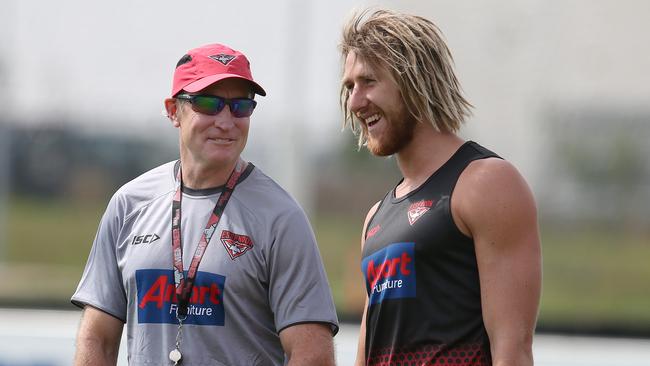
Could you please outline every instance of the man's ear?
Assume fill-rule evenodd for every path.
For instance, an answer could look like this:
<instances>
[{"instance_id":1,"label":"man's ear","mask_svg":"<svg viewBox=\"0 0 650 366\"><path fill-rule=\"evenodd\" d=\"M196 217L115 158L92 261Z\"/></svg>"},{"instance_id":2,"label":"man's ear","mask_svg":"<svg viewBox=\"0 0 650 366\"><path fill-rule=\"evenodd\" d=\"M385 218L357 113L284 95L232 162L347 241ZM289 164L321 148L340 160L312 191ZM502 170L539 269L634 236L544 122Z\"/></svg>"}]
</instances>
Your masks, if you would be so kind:
<instances>
[{"instance_id":1,"label":"man's ear","mask_svg":"<svg viewBox=\"0 0 650 366\"><path fill-rule=\"evenodd\" d=\"M164 100L165 112L166 110L166 115L170 120L172 123L174 127L180 127L180 124L178 116L178 110L176 102L177 101L173 98L167 98Z\"/></svg>"}]
</instances>

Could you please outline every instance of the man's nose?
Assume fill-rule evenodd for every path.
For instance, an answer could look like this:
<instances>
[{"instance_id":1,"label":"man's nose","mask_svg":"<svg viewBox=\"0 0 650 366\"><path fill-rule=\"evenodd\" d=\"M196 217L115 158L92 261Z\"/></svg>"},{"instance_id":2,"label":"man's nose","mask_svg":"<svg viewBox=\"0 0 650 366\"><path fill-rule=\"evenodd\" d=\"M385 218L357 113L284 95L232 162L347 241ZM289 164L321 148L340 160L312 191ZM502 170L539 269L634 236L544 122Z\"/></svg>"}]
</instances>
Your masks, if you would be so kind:
<instances>
[{"instance_id":1,"label":"man's nose","mask_svg":"<svg viewBox=\"0 0 650 366\"><path fill-rule=\"evenodd\" d=\"M235 124L235 120L236 118L233 114L231 110L229 105L226 105L218 114L214 116L214 120L213 122L215 126L219 128L226 129L232 128Z\"/></svg>"},{"instance_id":2,"label":"man's nose","mask_svg":"<svg viewBox=\"0 0 650 366\"><path fill-rule=\"evenodd\" d=\"M351 112L356 113L361 111L368 105L368 101L365 94L361 89L353 88L350 93L348 101L348 107Z\"/></svg>"}]
</instances>

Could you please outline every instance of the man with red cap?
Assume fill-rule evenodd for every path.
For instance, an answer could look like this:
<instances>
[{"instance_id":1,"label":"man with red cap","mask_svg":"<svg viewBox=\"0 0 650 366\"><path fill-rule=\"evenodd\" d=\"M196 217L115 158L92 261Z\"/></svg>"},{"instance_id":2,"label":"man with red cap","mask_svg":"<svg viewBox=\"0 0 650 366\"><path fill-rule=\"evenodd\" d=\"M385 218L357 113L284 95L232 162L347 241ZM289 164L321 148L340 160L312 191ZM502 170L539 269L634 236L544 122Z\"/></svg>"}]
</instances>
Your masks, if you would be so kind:
<instances>
[{"instance_id":1,"label":"man with red cap","mask_svg":"<svg viewBox=\"0 0 650 366\"><path fill-rule=\"evenodd\" d=\"M72 302L84 309L77 339L76 365L116 365L122 329L126 325L129 364L177 365L334 365L332 337L338 330L338 323L327 279L311 227L303 211L291 196L258 168L242 159L241 154L246 144L251 116L256 106L255 95L266 95L265 90L253 79L247 56L224 45L211 44L188 51L178 62L174 75L171 96L164 101L167 116L179 131L180 159L160 166L127 183L114 194L101 221L86 267Z\"/></svg>"}]
</instances>

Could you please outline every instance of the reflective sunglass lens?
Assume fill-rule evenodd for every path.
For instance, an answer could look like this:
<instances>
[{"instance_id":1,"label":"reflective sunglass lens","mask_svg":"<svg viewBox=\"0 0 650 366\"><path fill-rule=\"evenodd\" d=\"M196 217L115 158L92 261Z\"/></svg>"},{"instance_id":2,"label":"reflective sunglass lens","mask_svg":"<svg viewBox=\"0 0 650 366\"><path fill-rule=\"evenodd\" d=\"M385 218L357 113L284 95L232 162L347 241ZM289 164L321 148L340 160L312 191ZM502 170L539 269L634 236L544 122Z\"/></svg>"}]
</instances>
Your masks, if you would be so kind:
<instances>
[{"instance_id":1,"label":"reflective sunglass lens","mask_svg":"<svg viewBox=\"0 0 650 366\"><path fill-rule=\"evenodd\" d=\"M195 110L200 113L211 115L216 115L224 108L225 104L224 100L220 98L209 96L194 96L193 99L192 104Z\"/></svg>"},{"instance_id":2,"label":"reflective sunglass lens","mask_svg":"<svg viewBox=\"0 0 650 366\"><path fill-rule=\"evenodd\" d=\"M190 101L193 110L196 112L209 115L216 115L222 111L226 104L228 104L233 115L238 118L249 117L253 112L256 106L257 102L249 98L238 98L228 99L216 96L206 95L192 95L182 94L176 97L178 98Z\"/></svg>"},{"instance_id":3,"label":"reflective sunglass lens","mask_svg":"<svg viewBox=\"0 0 650 366\"><path fill-rule=\"evenodd\" d=\"M251 116L255 108L256 104L254 100L246 98L242 98L240 99L234 99L230 101L231 110L234 116L238 118Z\"/></svg>"}]
</instances>

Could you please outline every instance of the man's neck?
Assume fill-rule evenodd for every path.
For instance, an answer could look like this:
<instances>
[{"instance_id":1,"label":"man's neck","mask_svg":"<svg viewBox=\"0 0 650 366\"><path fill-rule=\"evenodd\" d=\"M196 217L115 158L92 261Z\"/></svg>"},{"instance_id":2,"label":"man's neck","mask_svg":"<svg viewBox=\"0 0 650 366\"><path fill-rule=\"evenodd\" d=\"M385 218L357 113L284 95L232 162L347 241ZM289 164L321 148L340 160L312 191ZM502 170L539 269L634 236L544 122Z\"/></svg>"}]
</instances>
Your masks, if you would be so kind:
<instances>
[{"instance_id":1,"label":"man's neck","mask_svg":"<svg viewBox=\"0 0 650 366\"><path fill-rule=\"evenodd\" d=\"M410 192L418 187L422 184L452 156L465 141L453 133L445 133L436 131L430 126L419 124L414 133L412 141L404 148L397 153L397 162L404 179L396 189L396 196L400 197Z\"/></svg>"},{"instance_id":2,"label":"man's neck","mask_svg":"<svg viewBox=\"0 0 650 366\"><path fill-rule=\"evenodd\" d=\"M225 185L233 170L239 161L244 161L240 158L226 165L209 164L196 162L190 158L184 160L181 156L181 165L183 185L186 187L193 189L203 189L212 188Z\"/></svg>"}]
</instances>

